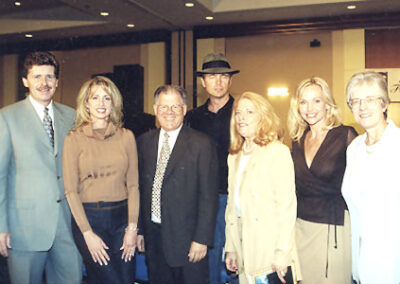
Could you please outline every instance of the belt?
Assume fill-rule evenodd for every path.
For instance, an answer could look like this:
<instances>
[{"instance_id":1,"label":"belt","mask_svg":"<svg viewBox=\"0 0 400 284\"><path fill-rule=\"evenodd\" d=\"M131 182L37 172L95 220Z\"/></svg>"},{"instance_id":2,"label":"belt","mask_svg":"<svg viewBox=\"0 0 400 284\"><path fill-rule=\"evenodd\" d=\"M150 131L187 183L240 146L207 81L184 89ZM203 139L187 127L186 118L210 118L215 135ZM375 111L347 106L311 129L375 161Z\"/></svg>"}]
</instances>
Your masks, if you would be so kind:
<instances>
[{"instance_id":1,"label":"belt","mask_svg":"<svg viewBox=\"0 0 400 284\"><path fill-rule=\"evenodd\" d=\"M112 209L122 207L127 205L127 199L124 199L126 200L111 202L100 201L98 202L85 202L83 203L83 207L87 209Z\"/></svg>"}]
</instances>

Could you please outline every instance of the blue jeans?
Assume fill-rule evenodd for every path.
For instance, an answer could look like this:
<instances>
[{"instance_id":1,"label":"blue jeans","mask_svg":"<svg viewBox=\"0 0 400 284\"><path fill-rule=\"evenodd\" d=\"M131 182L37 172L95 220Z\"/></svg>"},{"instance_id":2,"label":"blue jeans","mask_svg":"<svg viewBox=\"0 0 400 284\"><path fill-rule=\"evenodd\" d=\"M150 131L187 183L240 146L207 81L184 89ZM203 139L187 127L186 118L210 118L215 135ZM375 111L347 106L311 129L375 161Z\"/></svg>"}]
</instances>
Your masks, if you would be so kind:
<instances>
[{"instance_id":1,"label":"blue jeans","mask_svg":"<svg viewBox=\"0 0 400 284\"><path fill-rule=\"evenodd\" d=\"M120 249L122 245L126 227L128 223L128 215L127 200L113 202L104 202L82 203L88 220L93 232L99 236L109 248L107 252L110 258L108 265L100 265L94 262L89 252L85 241L75 221L72 221L72 230L76 244L82 255L89 279L89 283L119 283L123 284L134 283L135 275L135 258L127 262L121 259L122 253Z\"/></svg>"},{"instance_id":2,"label":"blue jeans","mask_svg":"<svg viewBox=\"0 0 400 284\"><path fill-rule=\"evenodd\" d=\"M223 252L223 248L225 244L225 211L227 204L227 194L219 194L219 202L217 214L216 225L214 239L214 246L209 251L209 264L210 284L216 284L225 283L226 280L232 283L232 278L226 274Z\"/></svg>"}]
</instances>

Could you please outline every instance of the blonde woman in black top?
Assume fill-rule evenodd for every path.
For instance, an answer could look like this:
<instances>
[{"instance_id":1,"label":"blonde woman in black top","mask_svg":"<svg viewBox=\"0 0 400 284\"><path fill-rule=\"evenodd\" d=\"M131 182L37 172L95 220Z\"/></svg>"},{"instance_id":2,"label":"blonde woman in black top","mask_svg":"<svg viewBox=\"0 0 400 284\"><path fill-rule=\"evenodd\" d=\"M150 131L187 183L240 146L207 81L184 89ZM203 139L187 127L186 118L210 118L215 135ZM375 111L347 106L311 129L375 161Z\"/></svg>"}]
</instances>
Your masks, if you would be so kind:
<instances>
[{"instance_id":1,"label":"blonde woman in black top","mask_svg":"<svg viewBox=\"0 0 400 284\"><path fill-rule=\"evenodd\" d=\"M325 284L329 283L340 284L351 283L351 258L349 221L347 207L341 193L341 186L346 164L346 150L348 145L357 134L353 128L341 124L338 109L327 84L322 78L315 77L305 80L300 83L295 95L291 99L288 121L289 133L293 141L292 148L292 153L295 169L297 204L296 239L303 279L302 284Z\"/></svg>"}]
</instances>

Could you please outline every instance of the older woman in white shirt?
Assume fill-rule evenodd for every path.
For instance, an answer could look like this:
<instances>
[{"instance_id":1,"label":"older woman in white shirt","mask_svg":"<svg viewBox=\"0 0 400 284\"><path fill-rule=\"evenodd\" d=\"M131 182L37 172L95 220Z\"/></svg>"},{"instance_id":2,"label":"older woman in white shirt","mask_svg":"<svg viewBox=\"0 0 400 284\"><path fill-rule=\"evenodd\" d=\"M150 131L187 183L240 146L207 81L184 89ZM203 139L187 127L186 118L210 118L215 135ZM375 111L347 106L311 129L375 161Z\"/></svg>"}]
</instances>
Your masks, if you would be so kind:
<instances>
[{"instance_id":1,"label":"older woman in white shirt","mask_svg":"<svg viewBox=\"0 0 400 284\"><path fill-rule=\"evenodd\" d=\"M362 72L353 75L347 86L346 95L347 102L353 113L356 122L362 126L366 132L355 139L347 149L347 166L343 182L342 191L350 212L352 237L352 254L353 278L356 283L369 284L383 283L388 284L400 284L400 190L398 161L400 161L400 130L391 121L387 121L387 109L390 102L385 79L380 74L373 72Z\"/></svg>"}]
</instances>

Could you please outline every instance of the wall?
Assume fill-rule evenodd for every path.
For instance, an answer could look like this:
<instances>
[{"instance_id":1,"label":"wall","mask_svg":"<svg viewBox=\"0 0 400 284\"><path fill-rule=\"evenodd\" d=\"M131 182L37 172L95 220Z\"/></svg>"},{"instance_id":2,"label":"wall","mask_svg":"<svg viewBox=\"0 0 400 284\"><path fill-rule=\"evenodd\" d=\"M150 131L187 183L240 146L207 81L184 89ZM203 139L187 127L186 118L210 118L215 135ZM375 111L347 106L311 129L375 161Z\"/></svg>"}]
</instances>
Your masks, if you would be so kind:
<instances>
[{"instance_id":1,"label":"wall","mask_svg":"<svg viewBox=\"0 0 400 284\"><path fill-rule=\"evenodd\" d=\"M5 56L1 56L0 65L0 107L8 105L16 101L17 97L18 80L21 80L18 77L18 57L15 55L7 55Z\"/></svg>"},{"instance_id":2,"label":"wall","mask_svg":"<svg viewBox=\"0 0 400 284\"><path fill-rule=\"evenodd\" d=\"M85 81L90 79L93 74L112 72L114 65L136 64L140 64L140 45L130 45L126 46L122 46L106 48L98 48L74 50L68 51L54 52L60 63L61 67L61 76L59 82L59 87L60 97L55 97L62 103L75 107L75 100L80 88Z\"/></svg>"}]
</instances>

